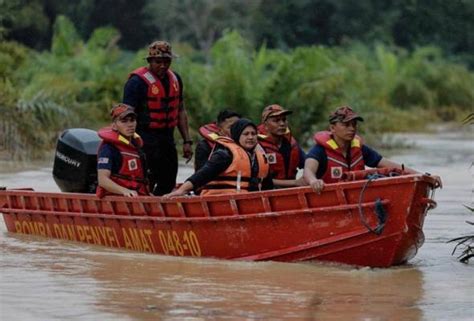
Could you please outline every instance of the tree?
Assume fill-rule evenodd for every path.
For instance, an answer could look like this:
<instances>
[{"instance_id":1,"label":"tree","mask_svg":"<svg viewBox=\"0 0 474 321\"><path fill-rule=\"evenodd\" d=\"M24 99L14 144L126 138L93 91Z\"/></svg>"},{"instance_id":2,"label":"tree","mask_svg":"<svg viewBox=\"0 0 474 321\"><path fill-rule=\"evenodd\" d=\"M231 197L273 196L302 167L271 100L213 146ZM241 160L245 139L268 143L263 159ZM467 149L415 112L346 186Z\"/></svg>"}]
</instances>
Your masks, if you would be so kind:
<instances>
[{"instance_id":1,"label":"tree","mask_svg":"<svg viewBox=\"0 0 474 321\"><path fill-rule=\"evenodd\" d=\"M474 66L474 37L473 33L474 27L474 1L464 0L456 0L448 1L438 0L422 1L404 0L397 5L400 12L400 17L393 26L393 36L396 44L403 47L412 48L425 45L435 45L440 47L449 53L461 54L469 62Z\"/></svg>"},{"instance_id":2,"label":"tree","mask_svg":"<svg viewBox=\"0 0 474 321\"><path fill-rule=\"evenodd\" d=\"M29 1L25 0L10 0L12 1L0 0L0 39L13 39L30 47L41 49L45 48L44 44L49 37L51 23L46 14L41 0L33 0Z\"/></svg>"},{"instance_id":3,"label":"tree","mask_svg":"<svg viewBox=\"0 0 474 321\"><path fill-rule=\"evenodd\" d=\"M254 11L259 2L255 0L230 0L226 1L214 0L151 0L145 9L147 20L147 25L155 27L162 31L161 37L174 42L189 42L193 45L206 53L208 52L215 41L222 36L225 29L238 29L244 34L249 34L248 26L251 12Z\"/></svg>"}]
</instances>

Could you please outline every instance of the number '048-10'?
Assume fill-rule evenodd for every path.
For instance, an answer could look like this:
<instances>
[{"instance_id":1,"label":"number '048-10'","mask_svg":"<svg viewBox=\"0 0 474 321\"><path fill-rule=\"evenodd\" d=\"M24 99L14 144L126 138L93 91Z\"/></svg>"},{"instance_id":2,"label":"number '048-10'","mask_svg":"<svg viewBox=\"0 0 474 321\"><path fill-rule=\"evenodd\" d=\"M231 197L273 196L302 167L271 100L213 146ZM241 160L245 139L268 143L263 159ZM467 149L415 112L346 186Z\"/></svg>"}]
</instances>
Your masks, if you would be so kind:
<instances>
[{"instance_id":1,"label":"number '048-10'","mask_svg":"<svg viewBox=\"0 0 474 321\"><path fill-rule=\"evenodd\" d=\"M193 231L184 231L181 237L177 231L163 231L161 230L158 232L160 241L164 254L168 255L185 256L201 256L201 252L200 245L198 239L196 235Z\"/></svg>"}]
</instances>

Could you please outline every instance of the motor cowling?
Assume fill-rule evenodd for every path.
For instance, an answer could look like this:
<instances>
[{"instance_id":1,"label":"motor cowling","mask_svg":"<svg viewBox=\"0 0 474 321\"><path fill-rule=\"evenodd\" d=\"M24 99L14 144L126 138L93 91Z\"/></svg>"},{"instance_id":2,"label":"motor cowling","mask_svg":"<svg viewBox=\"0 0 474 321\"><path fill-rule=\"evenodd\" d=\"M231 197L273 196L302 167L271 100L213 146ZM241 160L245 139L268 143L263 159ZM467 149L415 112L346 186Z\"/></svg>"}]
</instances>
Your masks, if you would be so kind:
<instances>
[{"instance_id":1,"label":"motor cowling","mask_svg":"<svg viewBox=\"0 0 474 321\"><path fill-rule=\"evenodd\" d=\"M97 153L101 140L96 131L82 128L66 129L58 139L56 147L53 169L53 177L56 183L62 192L91 193L95 193L97 185Z\"/></svg>"}]
</instances>

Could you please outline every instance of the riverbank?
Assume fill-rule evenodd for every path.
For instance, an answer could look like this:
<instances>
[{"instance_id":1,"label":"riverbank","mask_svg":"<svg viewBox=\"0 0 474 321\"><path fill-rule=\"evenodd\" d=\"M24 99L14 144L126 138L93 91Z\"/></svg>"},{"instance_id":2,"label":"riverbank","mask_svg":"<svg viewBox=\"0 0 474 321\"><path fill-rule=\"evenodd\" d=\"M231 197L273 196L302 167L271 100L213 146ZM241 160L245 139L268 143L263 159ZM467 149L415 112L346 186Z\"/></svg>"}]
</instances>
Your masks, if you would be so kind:
<instances>
[{"instance_id":1,"label":"riverbank","mask_svg":"<svg viewBox=\"0 0 474 321\"><path fill-rule=\"evenodd\" d=\"M451 136L457 139L466 139L470 138L474 139L474 125L464 125L454 122L434 124L427 126L425 131L421 132L413 132L389 133L377 136L368 134L362 136L365 142L385 155L391 156L392 155L402 154L411 149L416 149L416 142L410 140L409 137L437 137L441 139L445 138L449 140ZM0 150L0 173L7 173L33 170L53 166L55 150L51 149L50 151L42 153L46 156L43 158L31 160L25 159L12 159L11 155L6 150ZM308 146L302 148L307 152L312 146L313 142L311 139L308 143ZM180 166L186 167L185 160L180 157ZM178 156L181 157L181 147L177 145L178 151Z\"/></svg>"}]
</instances>

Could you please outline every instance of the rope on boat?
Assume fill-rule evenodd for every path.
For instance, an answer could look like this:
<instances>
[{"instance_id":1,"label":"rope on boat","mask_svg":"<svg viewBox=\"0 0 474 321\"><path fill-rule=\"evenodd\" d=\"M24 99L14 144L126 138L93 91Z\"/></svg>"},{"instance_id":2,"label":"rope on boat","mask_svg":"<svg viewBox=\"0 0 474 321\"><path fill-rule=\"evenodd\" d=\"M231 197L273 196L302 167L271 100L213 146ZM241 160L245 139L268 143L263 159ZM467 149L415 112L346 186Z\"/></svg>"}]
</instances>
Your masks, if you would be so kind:
<instances>
[{"instance_id":1,"label":"rope on boat","mask_svg":"<svg viewBox=\"0 0 474 321\"><path fill-rule=\"evenodd\" d=\"M381 199L377 198L375 201L375 211L379 224L374 228L376 229L371 228L367 221L365 214L362 207L362 202L365 191L371 181L375 180L379 178L386 177L386 176L376 173L367 175L367 181L364 185L360 193L358 207L360 219L362 224L371 232L379 236L383 231L385 224L387 220L388 214L382 203ZM392 177L391 173L388 175Z\"/></svg>"}]
</instances>

